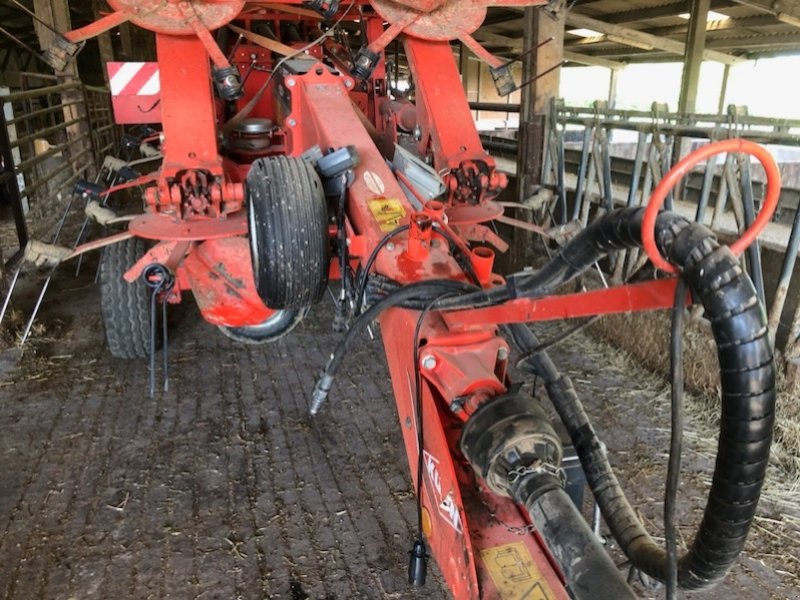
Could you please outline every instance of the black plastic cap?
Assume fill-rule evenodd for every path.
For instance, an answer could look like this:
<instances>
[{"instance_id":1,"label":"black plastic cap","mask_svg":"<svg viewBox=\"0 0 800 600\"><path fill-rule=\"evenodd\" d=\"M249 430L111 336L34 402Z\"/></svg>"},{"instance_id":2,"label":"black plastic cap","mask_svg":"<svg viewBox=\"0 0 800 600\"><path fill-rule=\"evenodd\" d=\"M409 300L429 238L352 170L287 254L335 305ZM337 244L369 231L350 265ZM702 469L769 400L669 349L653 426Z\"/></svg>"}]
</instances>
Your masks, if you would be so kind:
<instances>
[{"instance_id":1,"label":"black plastic cap","mask_svg":"<svg viewBox=\"0 0 800 600\"><path fill-rule=\"evenodd\" d=\"M221 99L227 101L232 101L241 98L244 94L243 84L238 69L232 66L213 70L213 78L216 90Z\"/></svg>"},{"instance_id":2,"label":"black plastic cap","mask_svg":"<svg viewBox=\"0 0 800 600\"><path fill-rule=\"evenodd\" d=\"M410 557L409 561L408 578L409 584L415 587L421 587L425 585L427 574L427 561L428 557L425 542L421 540L415 541L412 549L409 553Z\"/></svg>"},{"instance_id":3,"label":"black plastic cap","mask_svg":"<svg viewBox=\"0 0 800 600\"><path fill-rule=\"evenodd\" d=\"M379 54L371 51L366 47L362 47L359 51L355 58L353 67L351 72L352 76L363 81L368 79L371 75L380 58Z\"/></svg>"}]
</instances>

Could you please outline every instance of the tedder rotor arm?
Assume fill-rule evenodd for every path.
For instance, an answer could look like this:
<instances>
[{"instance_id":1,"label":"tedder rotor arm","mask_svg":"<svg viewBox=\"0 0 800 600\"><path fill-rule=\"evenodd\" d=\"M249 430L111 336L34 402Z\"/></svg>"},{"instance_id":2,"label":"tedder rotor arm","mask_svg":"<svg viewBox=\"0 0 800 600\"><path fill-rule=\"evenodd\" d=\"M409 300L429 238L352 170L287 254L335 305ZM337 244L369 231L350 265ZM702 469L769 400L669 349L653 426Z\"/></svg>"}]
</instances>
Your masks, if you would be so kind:
<instances>
[{"instance_id":1,"label":"tedder rotor arm","mask_svg":"<svg viewBox=\"0 0 800 600\"><path fill-rule=\"evenodd\" d=\"M254 13L243 14L244 0L169 2L158 0L109 0L117 15L156 32L160 72L164 162L155 185L145 192L149 212L130 223L130 233L161 242L125 274L130 278L150 259L183 270L176 279L193 281L214 310L220 309L213 282L235 271L223 293L241 294L229 313L253 311L265 324L271 312L260 287L256 296L249 258L259 263L251 196L246 216L244 180L260 189L263 213L274 218L274 206L298 207L301 189L312 189L320 179L300 156L335 154L347 145L351 165L340 179L339 203L322 198L322 235L313 241L323 256L334 245L342 258L339 275L347 281L349 269L362 271L355 320L334 353L314 391L312 413L318 412L332 387L336 371L359 334L374 320L379 321L401 429L418 500L418 531L411 555L410 581L424 582L425 537L456 600L522 598L628 598L633 593L564 492L561 442L538 402L522 393L509 377L509 343L500 335L502 322L516 346L531 353L528 368L545 379L553 404L568 427L603 511L635 565L661 579L666 576L662 556L633 525L613 475L598 455L598 444L568 380L557 373L522 323L540 319L640 310L671 305L674 287L671 281L556 299L552 294L613 248L655 244L670 264L678 265L711 314L720 316L715 332L726 371L721 451L733 451L718 466L727 484L713 488L697 548L681 564L681 585L696 589L719 579L741 548L766 468L774 400L772 361L745 275L705 231L669 215L656 217L652 238L647 238L653 212L614 211L574 239L544 268L503 278L493 272L493 251L467 246L467 233L502 215L502 207L492 201L507 183L480 144L448 40L471 39L490 5L543 5L543 1L372 0L364 14L366 39L349 72L337 72L321 60L291 54L275 63L268 54L261 58L263 89L250 97L255 106L265 94L276 140L256 168L221 157L217 133L227 134L212 88L212 61L219 68L221 52L207 34L241 15L247 30ZM401 35L416 88L416 119L422 134L415 156L444 178L445 192L427 196L377 148L375 138L386 133L377 122L387 99L382 50ZM304 181L287 181L278 165L289 165ZM253 320L220 323L252 332ZM712 512L723 503L727 511L724 523ZM715 293L731 281L733 292ZM337 12L343 19L352 5ZM293 248L299 255L311 245Z\"/></svg>"},{"instance_id":2,"label":"tedder rotor arm","mask_svg":"<svg viewBox=\"0 0 800 600\"><path fill-rule=\"evenodd\" d=\"M506 310L518 303L510 320L524 322L580 314L607 314L673 306L674 282L657 282L598 293L599 304L588 306L590 295L569 300L550 297L559 287L591 266L609 249L642 245L642 212L615 212L570 243L553 261L538 272L514 275L506 284L492 277L482 290L451 284L465 276L446 268L436 247L446 224L427 233L428 250L420 252L415 244L417 213L408 215L410 228L393 252L380 251L376 271L404 285L375 304L361 319L379 318L406 448L421 507L420 524L456 598L502 598L517 591L495 568L509 552L516 563L535 566L526 584L546 598L563 597L567 588L575 598L621 598L634 596L577 511L567 503L559 470L561 446L541 408L514 390L507 377L508 347L496 330ZM436 104L455 88L454 61L447 45L408 34L404 41L417 90L417 108L424 134L419 149L430 152L437 167L461 165L464 152L474 151L474 126L449 131L450 123L465 124L459 111L465 100L441 103L454 111L449 114ZM659 221L654 238L671 253L669 261L685 270L695 291L706 299L733 264L716 256L714 237L699 226L664 215ZM680 585L693 590L711 585L727 571L741 547L760 485L748 487L748 509L735 512L743 519L730 537L710 516L700 528L698 550L681 562ZM741 394L748 384L758 393L760 402L734 410L742 427L753 418L760 422L751 448L742 454L742 461L757 459L762 479L766 463L763 434L771 430L774 395L771 352L760 336L757 350L731 358L731 370L754 365L749 384L729 379L733 395ZM579 436L585 421L571 385L541 356L529 368L547 379L551 398L570 430L587 472L597 472L596 439ZM633 523L631 510L611 528L622 537L633 563L660 580L668 577L664 559L651 545L634 541L625 528ZM358 232L373 219L367 198L394 192L394 185L354 187L348 201L348 214ZM451 194L447 206L429 202L422 211L435 223L460 212L459 201L483 208L487 197L478 189L459 198ZM332 385L334 374L358 327L354 326L334 355L315 390L312 412L317 411ZM602 489L613 476L605 471L592 484L608 520L627 505L617 487ZM727 322L716 341L725 349L725 337L736 331L738 341L761 335L756 313ZM738 289L724 299L721 306L705 306L713 314L730 314L751 305L755 298ZM522 332L530 330L517 324L510 329L519 348L542 355ZM531 522L547 543L535 534L522 539L507 536L510 529L526 529ZM736 500L737 492L712 494L708 507ZM745 466L724 470L746 491ZM724 437L720 447L721 456L731 448L732 438ZM747 276L739 273L737 285L747 288ZM325 111L312 101L309 112ZM435 269L426 269L431 259L438 263ZM325 129L326 118L320 118L317 125ZM365 246L373 249L375 235Z\"/></svg>"}]
</instances>

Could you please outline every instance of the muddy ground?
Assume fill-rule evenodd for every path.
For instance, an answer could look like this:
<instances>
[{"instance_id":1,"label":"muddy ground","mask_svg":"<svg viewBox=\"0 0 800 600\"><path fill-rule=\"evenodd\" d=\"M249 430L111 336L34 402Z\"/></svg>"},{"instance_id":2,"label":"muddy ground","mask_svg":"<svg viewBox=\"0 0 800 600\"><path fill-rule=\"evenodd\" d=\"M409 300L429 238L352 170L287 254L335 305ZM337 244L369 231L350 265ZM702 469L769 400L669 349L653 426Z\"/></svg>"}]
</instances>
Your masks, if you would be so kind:
<instances>
[{"instance_id":1,"label":"muddy ground","mask_svg":"<svg viewBox=\"0 0 800 600\"><path fill-rule=\"evenodd\" d=\"M316 419L306 411L314 378L338 339L330 330L330 303L318 306L292 335L271 346L239 346L202 321L190 302L171 310L170 391L147 395L147 366L141 362L114 360L105 353L97 290L92 282L96 262L90 261L78 280L66 269L59 271L42 310L39 327L22 354L13 348L0 352L0 528L0 596L11 599L156 598L274 598L326 600L357 598L448 598L434 565L425 590L413 592L406 584L407 555L413 536L415 507L381 346L368 340L346 360L329 403ZM625 488L653 532L658 536L668 436L668 390L664 383L582 334L553 350L553 358L570 374L596 422ZM800 598L796 550L800 521L785 480L774 474L745 552L726 580L710 593L686 595L692 598ZM689 416L682 490L681 537L689 544L701 513L713 463L713 438ZM27 275L14 306L28 314L39 277ZM663 598L663 591L637 587L644 597ZM558 327L547 327L541 337L552 336Z\"/></svg>"}]
</instances>

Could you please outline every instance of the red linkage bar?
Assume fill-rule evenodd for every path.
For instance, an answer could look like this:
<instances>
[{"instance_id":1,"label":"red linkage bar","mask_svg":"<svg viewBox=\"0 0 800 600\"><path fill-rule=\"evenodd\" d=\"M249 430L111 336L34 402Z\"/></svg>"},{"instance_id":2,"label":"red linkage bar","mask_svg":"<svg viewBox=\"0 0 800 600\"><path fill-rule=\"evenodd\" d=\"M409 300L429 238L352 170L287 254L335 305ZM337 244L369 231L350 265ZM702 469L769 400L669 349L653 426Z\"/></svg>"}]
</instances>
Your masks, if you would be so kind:
<instances>
[{"instance_id":1,"label":"red linkage bar","mask_svg":"<svg viewBox=\"0 0 800 600\"><path fill-rule=\"evenodd\" d=\"M478 309L463 310L443 313L442 317L450 329L457 331L470 331L491 324L519 323L585 317L603 314L613 314L672 308L674 301L674 293L677 282L675 278L603 289L534 299L521 298L509 301L501 305ZM687 304L691 302L687 296Z\"/></svg>"}]
</instances>

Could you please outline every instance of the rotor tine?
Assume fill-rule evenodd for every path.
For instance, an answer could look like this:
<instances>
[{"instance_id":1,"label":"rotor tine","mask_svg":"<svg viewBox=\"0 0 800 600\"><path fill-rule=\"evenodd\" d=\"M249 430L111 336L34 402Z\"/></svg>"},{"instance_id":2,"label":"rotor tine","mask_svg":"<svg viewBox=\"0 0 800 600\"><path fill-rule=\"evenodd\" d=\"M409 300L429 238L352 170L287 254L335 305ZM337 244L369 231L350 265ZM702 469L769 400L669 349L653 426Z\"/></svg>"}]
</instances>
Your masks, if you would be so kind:
<instances>
[{"instance_id":1,"label":"rotor tine","mask_svg":"<svg viewBox=\"0 0 800 600\"><path fill-rule=\"evenodd\" d=\"M168 353L168 334L167 311L167 301L165 298L162 304L162 326L163 340L162 345L163 367L163 380L164 384L163 388L165 392L169 391L169 376Z\"/></svg>"},{"instance_id":2,"label":"rotor tine","mask_svg":"<svg viewBox=\"0 0 800 600\"><path fill-rule=\"evenodd\" d=\"M150 306L150 336L149 359L149 397L153 398L155 394L155 362L156 326L156 306L158 290L157 288L153 288L151 295Z\"/></svg>"},{"instance_id":3,"label":"rotor tine","mask_svg":"<svg viewBox=\"0 0 800 600\"><path fill-rule=\"evenodd\" d=\"M85 218L79 233L73 246L73 249L79 245L89 225L91 219L87 216ZM82 253L78 258L75 274L76 278L79 276L83 258ZM116 172L108 175L112 177L108 186L110 188L116 185L118 175ZM110 197L110 193L106 192L101 201L101 206L107 206ZM96 274L94 283L96 284L99 277L99 266ZM96 178L96 182L100 178L99 172ZM87 206L90 199L91 198L87 198Z\"/></svg>"},{"instance_id":4,"label":"rotor tine","mask_svg":"<svg viewBox=\"0 0 800 600\"><path fill-rule=\"evenodd\" d=\"M42 303L47 290L57 267L56 264L51 270L42 287L31 315L26 326L23 336L20 342L20 347L24 346L30 334L32 327Z\"/></svg>"},{"instance_id":5,"label":"rotor tine","mask_svg":"<svg viewBox=\"0 0 800 600\"><path fill-rule=\"evenodd\" d=\"M34 322L42 303L44 297L57 268L59 264L55 264L51 269L46 279L40 292L30 318L28 322L22 338L20 342L20 347L24 346L30 334ZM58 224L52 240L52 244L56 244L61 234L75 197L75 194L70 194L65 210Z\"/></svg>"},{"instance_id":6,"label":"rotor tine","mask_svg":"<svg viewBox=\"0 0 800 600\"><path fill-rule=\"evenodd\" d=\"M7 293L4 300L2 307L0 310L0 324L1 324L8 308L13 291L15 287L21 271L21 265L16 270L13 277Z\"/></svg>"},{"instance_id":7,"label":"rotor tine","mask_svg":"<svg viewBox=\"0 0 800 600\"><path fill-rule=\"evenodd\" d=\"M73 249L77 247L80 243L88 227L90 219L87 215L85 218L73 245ZM83 254L81 254L78 258L75 274L75 278L79 276L82 263ZM90 201L87 197L87 206Z\"/></svg>"}]
</instances>

